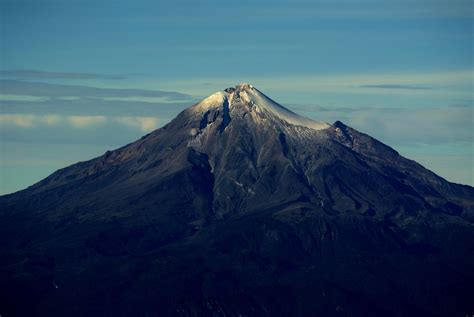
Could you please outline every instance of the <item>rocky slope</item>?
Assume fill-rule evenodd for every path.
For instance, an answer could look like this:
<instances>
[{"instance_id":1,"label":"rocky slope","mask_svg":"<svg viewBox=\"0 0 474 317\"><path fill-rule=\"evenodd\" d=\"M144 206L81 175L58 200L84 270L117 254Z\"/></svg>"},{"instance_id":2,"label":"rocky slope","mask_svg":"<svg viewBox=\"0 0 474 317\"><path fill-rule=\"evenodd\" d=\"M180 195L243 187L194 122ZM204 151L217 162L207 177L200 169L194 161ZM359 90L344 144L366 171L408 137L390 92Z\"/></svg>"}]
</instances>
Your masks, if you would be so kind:
<instances>
[{"instance_id":1,"label":"rocky slope","mask_svg":"<svg viewBox=\"0 0 474 317\"><path fill-rule=\"evenodd\" d=\"M133 143L94 159L67 167L25 190L0 198L0 235L2 239L0 273L0 315L28 315L247 316L381 316L454 316L474 313L472 298L474 291L474 188L448 182L378 141L339 122L330 125L302 117L281 106L250 85L242 84L214 94L184 111L168 124Z\"/></svg>"}]
</instances>

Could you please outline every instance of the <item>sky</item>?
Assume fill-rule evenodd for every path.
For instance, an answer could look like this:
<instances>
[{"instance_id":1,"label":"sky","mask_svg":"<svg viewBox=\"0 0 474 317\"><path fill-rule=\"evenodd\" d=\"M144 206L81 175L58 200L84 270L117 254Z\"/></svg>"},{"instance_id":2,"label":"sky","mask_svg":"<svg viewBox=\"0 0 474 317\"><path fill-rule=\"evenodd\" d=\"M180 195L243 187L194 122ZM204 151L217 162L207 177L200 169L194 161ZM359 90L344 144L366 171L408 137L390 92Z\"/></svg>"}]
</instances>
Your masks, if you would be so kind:
<instances>
[{"instance_id":1,"label":"sky","mask_svg":"<svg viewBox=\"0 0 474 317\"><path fill-rule=\"evenodd\" d=\"M79 161L87 160L133 141L170 121L182 110L212 93L246 81L293 111L314 119L331 123L338 120L376 138L452 182L474 185L474 152L473 51L474 9L472 0L372 0L213 1L33 0L0 0L0 194L7 194L30 186L58 169Z\"/></svg>"}]
</instances>

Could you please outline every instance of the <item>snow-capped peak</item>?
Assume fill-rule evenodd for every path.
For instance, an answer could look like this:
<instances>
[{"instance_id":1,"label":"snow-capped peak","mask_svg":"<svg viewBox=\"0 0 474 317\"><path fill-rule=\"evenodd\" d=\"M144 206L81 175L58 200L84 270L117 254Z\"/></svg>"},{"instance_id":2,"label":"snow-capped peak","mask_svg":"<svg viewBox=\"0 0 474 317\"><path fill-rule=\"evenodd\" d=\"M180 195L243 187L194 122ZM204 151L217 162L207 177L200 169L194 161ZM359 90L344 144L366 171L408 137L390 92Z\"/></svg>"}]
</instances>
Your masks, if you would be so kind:
<instances>
[{"instance_id":1,"label":"snow-capped peak","mask_svg":"<svg viewBox=\"0 0 474 317\"><path fill-rule=\"evenodd\" d=\"M253 107L258 111L265 111L270 113L278 119L293 125L301 126L317 130L321 130L330 127L329 123L320 122L301 116L282 106L268 97L249 83L241 83L236 86L227 88L223 91L217 92L206 98L196 105L194 109L198 111L206 111L211 108L220 107L226 102L229 107L238 106L243 102ZM240 102L233 102L238 99ZM236 95L240 98L235 98Z\"/></svg>"},{"instance_id":2,"label":"snow-capped peak","mask_svg":"<svg viewBox=\"0 0 474 317\"><path fill-rule=\"evenodd\" d=\"M219 107L222 105L227 98L227 94L223 91L219 91L207 97L194 106L193 109L196 111L202 112L212 108Z\"/></svg>"}]
</instances>

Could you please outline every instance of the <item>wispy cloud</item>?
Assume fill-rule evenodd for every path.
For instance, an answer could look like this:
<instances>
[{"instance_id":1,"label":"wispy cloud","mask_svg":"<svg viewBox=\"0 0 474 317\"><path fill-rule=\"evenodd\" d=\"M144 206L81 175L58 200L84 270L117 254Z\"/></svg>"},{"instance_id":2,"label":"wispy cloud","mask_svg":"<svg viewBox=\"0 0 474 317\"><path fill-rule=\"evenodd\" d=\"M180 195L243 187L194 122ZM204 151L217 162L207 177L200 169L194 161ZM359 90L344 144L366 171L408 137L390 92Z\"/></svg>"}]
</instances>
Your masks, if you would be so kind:
<instances>
[{"instance_id":1,"label":"wispy cloud","mask_svg":"<svg viewBox=\"0 0 474 317\"><path fill-rule=\"evenodd\" d=\"M54 125L60 122L61 118L60 116L55 114L38 116L33 114L0 114L0 122L3 125L12 125L23 128L28 128L32 127L36 124Z\"/></svg>"},{"instance_id":2,"label":"wispy cloud","mask_svg":"<svg viewBox=\"0 0 474 317\"><path fill-rule=\"evenodd\" d=\"M356 73L300 75L296 74L283 76L253 76L250 81L257 88L274 97L286 93L306 93L310 94L335 92L339 94L344 93L381 93L383 87L386 92L390 90L395 91L400 94L410 94L423 92L431 94L453 94L470 97L474 69L440 72L414 72ZM179 89L187 93L198 96L205 96L210 94L212 90L219 90L226 86L233 86L237 83L250 79L240 77L204 77L202 78L189 78L154 82L155 85L171 90Z\"/></svg>"},{"instance_id":3,"label":"wispy cloud","mask_svg":"<svg viewBox=\"0 0 474 317\"><path fill-rule=\"evenodd\" d=\"M0 123L4 126L10 126L27 129L35 127L62 125L67 125L74 128L83 129L108 123L117 124L140 130L143 132L149 132L159 127L161 120L156 117L134 116L128 116L110 117L98 115L93 116L81 115L64 116L56 114L41 115L29 114L0 114Z\"/></svg>"},{"instance_id":4,"label":"wispy cloud","mask_svg":"<svg viewBox=\"0 0 474 317\"><path fill-rule=\"evenodd\" d=\"M55 84L39 82L33 82L14 80L0 80L0 94L4 95L29 96L35 96L56 98L73 97L118 98L143 97L148 98L163 98L167 100L188 100L192 97L189 95L173 91L150 90L140 89L114 88L100 88L88 86Z\"/></svg>"},{"instance_id":5,"label":"wispy cloud","mask_svg":"<svg viewBox=\"0 0 474 317\"><path fill-rule=\"evenodd\" d=\"M141 131L146 132L152 131L153 130L157 128L159 124L159 122L158 118L152 117L119 117L115 119L115 121L132 127L138 127Z\"/></svg>"},{"instance_id":6,"label":"wispy cloud","mask_svg":"<svg viewBox=\"0 0 474 317\"><path fill-rule=\"evenodd\" d=\"M474 142L473 127L474 107L452 107L408 108L393 108L369 107L352 109L341 107L328 108L322 107L298 106L298 112L312 118L329 122L340 120L346 124L370 135L391 145L420 143L425 144L443 144L453 142L464 142L468 144Z\"/></svg>"},{"instance_id":7,"label":"wispy cloud","mask_svg":"<svg viewBox=\"0 0 474 317\"><path fill-rule=\"evenodd\" d=\"M0 115L0 121L3 125L8 124L16 125L16 126L24 128L28 128L33 126L33 124L35 117L34 115L14 114L4 114Z\"/></svg>"},{"instance_id":8,"label":"wispy cloud","mask_svg":"<svg viewBox=\"0 0 474 317\"><path fill-rule=\"evenodd\" d=\"M71 124L73 126L79 128L84 128L90 126L90 125L94 125L102 123L106 121L106 117L102 116L71 116L67 117L67 119Z\"/></svg>"},{"instance_id":9,"label":"wispy cloud","mask_svg":"<svg viewBox=\"0 0 474 317\"><path fill-rule=\"evenodd\" d=\"M357 87L364 88L385 89L406 90L429 90L433 89L431 87L421 86L412 85L396 84L369 84L365 85L361 85Z\"/></svg>"},{"instance_id":10,"label":"wispy cloud","mask_svg":"<svg viewBox=\"0 0 474 317\"><path fill-rule=\"evenodd\" d=\"M14 101L33 102L37 102L46 101L50 99L47 97L39 96L19 95L0 94L0 102L3 101ZM0 93L2 92L0 87Z\"/></svg>"},{"instance_id":11,"label":"wispy cloud","mask_svg":"<svg viewBox=\"0 0 474 317\"><path fill-rule=\"evenodd\" d=\"M47 115L39 116L31 114L0 114L0 121L4 126L9 124L23 128L29 128L39 123L41 124L52 125L57 124L61 119L61 117L57 115Z\"/></svg>"},{"instance_id":12,"label":"wispy cloud","mask_svg":"<svg viewBox=\"0 0 474 317\"><path fill-rule=\"evenodd\" d=\"M59 98L50 98L34 100L24 99L17 100L8 99L4 100L0 99L0 113L8 114L17 114L15 113L44 115L54 113L64 115L93 115L116 116L128 116L165 117L169 119L173 118L177 113L194 103L194 101L167 101L151 102L151 100L136 98L112 99L107 98L69 97L61 97Z\"/></svg>"},{"instance_id":13,"label":"wispy cloud","mask_svg":"<svg viewBox=\"0 0 474 317\"><path fill-rule=\"evenodd\" d=\"M41 118L40 121L45 123L47 125L53 125L58 123L59 121L60 123L61 118L59 115L53 114L49 114L51 115L46 115L39 117Z\"/></svg>"},{"instance_id":14,"label":"wispy cloud","mask_svg":"<svg viewBox=\"0 0 474 317\"><path fill-rule=\"evenodd\" d=\"M54 72L37 70L17 69L12 70L0 70L0 77L8 78L23 79L96 79L115 80L119 80L126 79L130 76L122 75L116 75L104 74L92 73L70 72Z\"/></svg>"}]
</instances>

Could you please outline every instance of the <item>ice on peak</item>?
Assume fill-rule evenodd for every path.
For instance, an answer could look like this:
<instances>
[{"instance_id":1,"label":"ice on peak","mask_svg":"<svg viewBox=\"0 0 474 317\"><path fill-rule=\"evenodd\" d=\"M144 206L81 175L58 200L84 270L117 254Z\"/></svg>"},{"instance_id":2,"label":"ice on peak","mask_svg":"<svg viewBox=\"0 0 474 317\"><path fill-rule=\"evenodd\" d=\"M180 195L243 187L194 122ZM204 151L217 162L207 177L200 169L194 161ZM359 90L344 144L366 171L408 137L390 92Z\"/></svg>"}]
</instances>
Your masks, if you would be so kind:
<instances>
[{"instance_id":1,"label":"ice on peak","mask_svg":"<svg viewBox=\"0 0 474 317\"><path fill-rule=\"evenodd\" d=\"M269 112L279 119L285 121L290 124L295 125L306 127L317 130L327 129L331 126L327 123L315 121L305 117L301 116L286 108L282 106L268 97L257 89L249 85L248 88L251 88L240 92L240 98L256 106L256 108L260 110L264 110Z\"/></svg>"},{"instance_id":2,"label":"ice on peak","mask_svg":"<svg viewBox=\"0 0 474 317\"><path fill-rule=\"evenodd\" d=\"M241 83L233 87L228 88L223 91L217 92L206 98L199 103L193 108L197 111L202 112L212 108L222 107L225 103L231 107L235 104L234 99L235 95L239 96L238 101L250 104L255 107L259 111L266 111L279 120L284 121L292 125L296 125L306 127L317 130L325 129L331 126L329 124L322 122L318 122L299 115L284 107L271 99L248 83Z\"/></svg>"},{"instance_id":3,"label":"ice on peak","mask_svg":"<svg viewBox=\"0 0 474 317\"><path fill-rule=\"evenodd\" d=\"M209 96L201 101L193 107L196 111L204 111L210 108L217 107L223 104L227 97L225 93L221 91L219 91Z\"/></svg>"}]
</instances>

